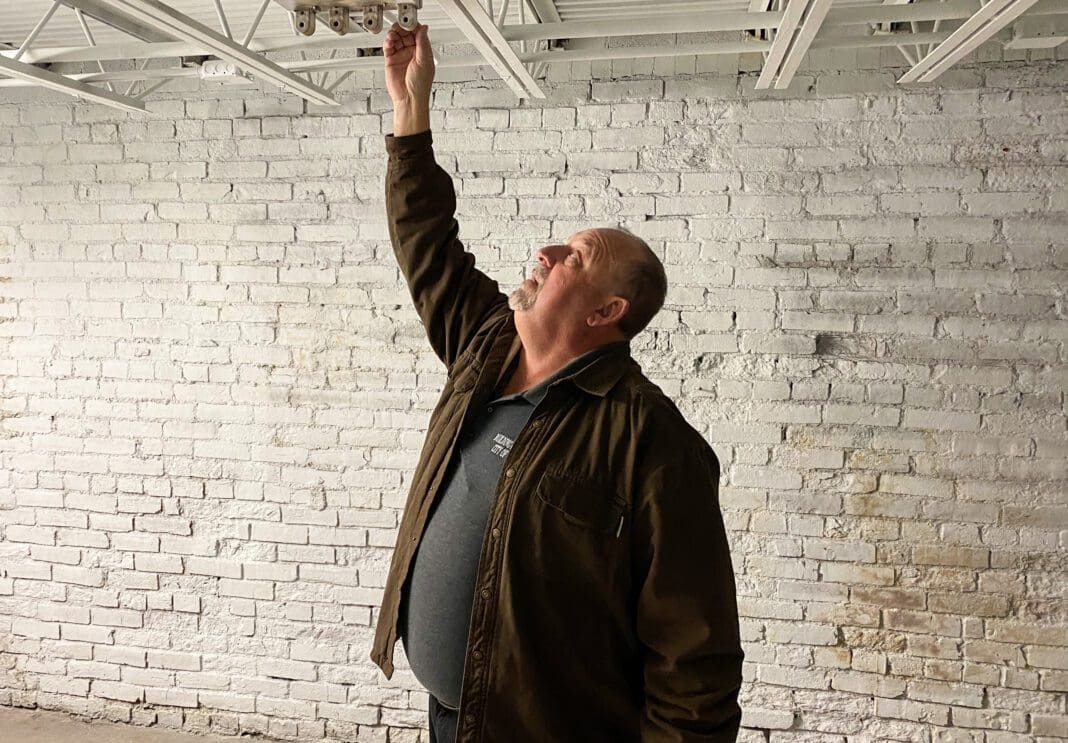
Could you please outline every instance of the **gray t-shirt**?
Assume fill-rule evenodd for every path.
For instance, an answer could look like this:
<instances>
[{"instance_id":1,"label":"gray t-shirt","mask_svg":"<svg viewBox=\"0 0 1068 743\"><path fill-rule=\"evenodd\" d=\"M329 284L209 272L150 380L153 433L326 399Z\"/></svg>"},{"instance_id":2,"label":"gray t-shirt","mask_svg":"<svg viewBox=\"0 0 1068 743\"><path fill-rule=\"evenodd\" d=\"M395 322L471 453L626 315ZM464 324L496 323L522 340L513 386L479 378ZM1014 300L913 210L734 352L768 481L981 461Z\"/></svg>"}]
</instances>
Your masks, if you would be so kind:
<instances>
[{"instance_id":1,"label":"gray t-shirt","mask_svg":"<svg viewBox=\"0 0 1068 743\"><path fill-rule=\"evenodd\" d=\"M401 599L398 630L413 672L421 684L444 706L455 710L459 707L474 589L486 524L504 462L518 436L552 384L581 370L599 357L628 341L605 344L576 358L541 383L525 391L494 399L480 410L471 409L443 481L442 492L432 508Z\"/></svg>"}]
</instances>

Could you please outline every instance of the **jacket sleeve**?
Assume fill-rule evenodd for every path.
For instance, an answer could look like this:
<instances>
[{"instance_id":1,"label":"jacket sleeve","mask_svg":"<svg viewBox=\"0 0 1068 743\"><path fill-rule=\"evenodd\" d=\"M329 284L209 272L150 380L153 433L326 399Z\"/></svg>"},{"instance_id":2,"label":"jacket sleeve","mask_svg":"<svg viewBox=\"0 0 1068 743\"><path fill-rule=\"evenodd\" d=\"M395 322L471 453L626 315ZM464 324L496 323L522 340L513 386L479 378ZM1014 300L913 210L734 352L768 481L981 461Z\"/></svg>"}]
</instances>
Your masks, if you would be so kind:
<instances>
[{"instance_id":1,"label":"jacket sleeve","mask_svg":"<svg viewBox=\"0 0 1068 743\"><path fill-rule=\"evenodd\" d=\"M734 743L740 726L741 709L737 702L742 680L743 652L740 641L734 573L718 497L719 464L712 449L676 453L658 465L645 480L634 506L633 524L635 544L641 546L638 570L637 633L643 649L644 703L641 718L641 743Z\"/></svg>"},{"instance_id":2,"label":"jacket sleeve","mask_svg":"<svg viewBox=\"0 0 1068 743\"><path fill-rule=\"evenodd\" d=\"M433 349L451 371L453 364L481 324L493 310L507 304L507 298L499 290L497 283L475 267L475 259L458 239L459 227L455 219L456 201L452 179L435 161L430 130L417 134L399 137L385 135L388 158L385 196L389 232L395 255Z\"/></svg>"}]
</instances>

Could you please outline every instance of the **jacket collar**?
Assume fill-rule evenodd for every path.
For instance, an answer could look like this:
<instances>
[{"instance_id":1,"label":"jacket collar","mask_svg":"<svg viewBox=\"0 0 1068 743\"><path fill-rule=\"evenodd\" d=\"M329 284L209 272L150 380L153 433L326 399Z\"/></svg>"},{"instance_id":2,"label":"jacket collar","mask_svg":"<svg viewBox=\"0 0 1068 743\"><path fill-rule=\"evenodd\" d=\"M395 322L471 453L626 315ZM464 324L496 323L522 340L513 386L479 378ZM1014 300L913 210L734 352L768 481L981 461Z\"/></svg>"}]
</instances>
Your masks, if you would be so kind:
<instances>
[{"instance_id":1,"label":"jacket collar","mask_svg":"<svg viewBox=\"0 0 1068 743\"><path fill-rule=\"evenodd\" d=\"M568 380L587 393L601 397L605 397L634 363L630 354L630 342L625 340L607 344L599 348L605 350L597 358L577 371L556 381ZM503 369L507 375L517 361L522 346L520 338L515 330L514 321L510 319L511 330L515 334L504 360ZM612 346L608 350L605 346Z\"/></svg>"},{"instance_id":2,"label":"jacket collar","mask_svg":"<svg viewBox=\"0 0 1068 743\"><path fill-rule=\"evenodd\" d=\"M630 346L629 341L620 341L609 344L612 348L608 349L589 364L569 377L576 386L590 394L601 397L605 397L617 383L633 362L630 355Z\"/></svg>"}]
</instances>

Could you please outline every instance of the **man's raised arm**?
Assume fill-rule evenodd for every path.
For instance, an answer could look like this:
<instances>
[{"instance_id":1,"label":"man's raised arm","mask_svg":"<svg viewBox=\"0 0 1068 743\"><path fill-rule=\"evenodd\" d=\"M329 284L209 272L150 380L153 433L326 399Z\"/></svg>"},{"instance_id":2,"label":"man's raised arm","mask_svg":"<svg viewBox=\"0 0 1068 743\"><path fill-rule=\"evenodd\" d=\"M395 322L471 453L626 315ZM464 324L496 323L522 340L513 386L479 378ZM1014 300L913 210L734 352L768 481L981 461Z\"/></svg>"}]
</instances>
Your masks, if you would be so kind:
<instances>
[{"instance_id":1,"label":"man's raised arm","mask_svg":"<svg viewBox=\"0 0 1068 743\"><path fill-rule=\"evenodd\" d=\"M455 219L456 199L451 177L434 161L430 128L430 97L435 67L425 25L420 24L414 32L405 31L395 23L384 41L385 77L394 110L394 133L386 136L386 148L389 158L385 187L388 225L394 252L434 351L450 369L490 312L507 305L507 299L494 281L474 267L475 257L466 251L458 238L459 227Z\"/></svg>"}]
</instances>

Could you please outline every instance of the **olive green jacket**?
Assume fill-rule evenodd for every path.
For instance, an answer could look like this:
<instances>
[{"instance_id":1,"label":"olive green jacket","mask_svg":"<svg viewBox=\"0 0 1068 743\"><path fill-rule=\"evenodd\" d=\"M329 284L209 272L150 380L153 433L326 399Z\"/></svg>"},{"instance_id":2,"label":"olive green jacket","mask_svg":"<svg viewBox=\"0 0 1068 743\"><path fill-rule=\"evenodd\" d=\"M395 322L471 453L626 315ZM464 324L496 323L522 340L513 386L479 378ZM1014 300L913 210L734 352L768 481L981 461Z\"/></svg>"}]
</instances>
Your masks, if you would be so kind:
<instances>
[{"instance_id":1,"label":"olive green jacket","mask_svg":"<svg viewBox=\"0 0 1068 743\"><path fill-rule=\"evenodd\" d=\"M515 442L506 462L490 509L477 572L459 712L457 743L690 743L735 741L742 713L738 704L744 654L740 645L734 574L718 500L719 464L714 451L622 347L552 386ZM425 524L468 410L489 401L518 357L520 345L512 313L497 283L478 270L458 238L453 180L434 160L431 131L403 137L387 136L386 200L391 242L432 347L447 367L447 380L429 424L404 511L380 609L370 658L392 678L399 602Z\"/></svg>"}]
</instances>

